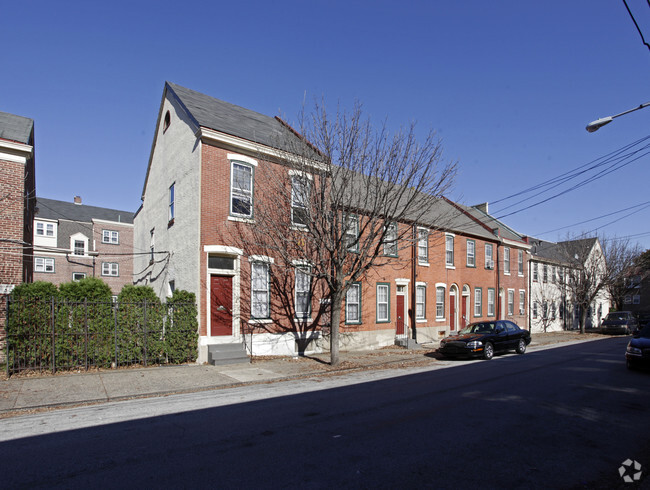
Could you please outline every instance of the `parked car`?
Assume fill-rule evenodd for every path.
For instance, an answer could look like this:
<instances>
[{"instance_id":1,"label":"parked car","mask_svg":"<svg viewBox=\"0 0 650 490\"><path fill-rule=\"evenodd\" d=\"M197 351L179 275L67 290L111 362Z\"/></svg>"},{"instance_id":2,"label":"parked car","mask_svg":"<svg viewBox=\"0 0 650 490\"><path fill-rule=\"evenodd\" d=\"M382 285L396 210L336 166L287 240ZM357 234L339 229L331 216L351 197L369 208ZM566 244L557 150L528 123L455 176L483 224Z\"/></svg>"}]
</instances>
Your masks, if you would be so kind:
<instances>
[{"instance_id":1,"label":"parked car","mask_svg":"<svg viewBox=\"0 0 650 490\"><path fill-rule=\"evenodd\" d=\"M647 325L629 341L625 354L627 369L632 369L638 367L650 367L650 325Z\"/></svg>"},{"instance_id":2,"label":"parked car","mask_svg":"<svg viewBox=\"0 0 650 490\"><path fill-rule=\"evenodd\" d=\"M622 334L629 335L638 328L638 321L631 311L620 311L616 312L609 312L601 325L600 333L613 334Z\"/></svg>"},{"instance_id":3,"label":"parked car","mask_svg":"<svg viewBox=\"0 0 650 490\"><path fill-rule=\"evenodd\" d=\"M531 340L530 332L522 329L512 321L503 320L499 321L486 321L473 323L459 331L457 335L449 336L441 340L440 345L437 352L446 357L481 357L487 360L491 360L495 353L508 350L514 350L519 354L523 354Z\"/></svg>"}]
</instances>

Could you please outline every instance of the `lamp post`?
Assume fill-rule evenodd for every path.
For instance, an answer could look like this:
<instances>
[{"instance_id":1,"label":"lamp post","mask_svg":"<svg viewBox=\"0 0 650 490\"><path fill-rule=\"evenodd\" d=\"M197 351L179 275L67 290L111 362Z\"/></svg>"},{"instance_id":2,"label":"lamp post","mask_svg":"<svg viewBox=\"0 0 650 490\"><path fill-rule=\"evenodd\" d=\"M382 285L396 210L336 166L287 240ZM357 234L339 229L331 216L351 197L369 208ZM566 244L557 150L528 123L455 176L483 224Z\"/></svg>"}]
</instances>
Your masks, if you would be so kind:
<instances>
[{"instance_id":1,"label":"lamp post","mask_svg":"<svg viewBox=\"0 0 650 490\"><path fill-rule=\"evenodd\" d=\"M610 123L613 119L618 117L644 108L650 105L650 102L646 102L634 108L620 113L615 115L602 118L596 120L591 122L585 127L588 132L595 132L600 128Z\"/></svg>"}]
</instances>

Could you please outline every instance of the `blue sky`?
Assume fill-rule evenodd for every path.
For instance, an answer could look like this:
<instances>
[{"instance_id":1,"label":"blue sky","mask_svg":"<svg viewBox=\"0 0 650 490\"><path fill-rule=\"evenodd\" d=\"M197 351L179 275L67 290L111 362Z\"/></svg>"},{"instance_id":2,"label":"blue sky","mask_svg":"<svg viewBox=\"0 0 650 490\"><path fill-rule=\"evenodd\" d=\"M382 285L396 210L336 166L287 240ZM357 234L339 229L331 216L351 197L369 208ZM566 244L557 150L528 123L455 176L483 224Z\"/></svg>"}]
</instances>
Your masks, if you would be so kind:
<instances>
[{"instance_id":1,"label":"blue sky","mask_svg":"<svg viewBox=\"0 0 650 490\"><path fill-rule=\"evenodd\" d=\"M494 202L584 165L650 135L650 108L623 116L591 135L584 130L587 123L600 117L616 114L650 100L650 51L644 44L621 0L480 1L266 1L214 2L146 1L81 2L65 1L7 2L2 9L1 43L4 64L0 78L0 110L35 119L38 196L69 201L80 194L86 204L134 211L138 208L163 87L167 80L268 115L280 114L294 122L303 100L324 97L327 103L349 107L358 99L371 117L395 127L416 121L423 135L431 128L442 138L446 158L458 161L459 172L449 197L465 204L491 202L490 211L497 216L524 209L503 219L517 231L553 241L597 228L608 236L630 236L644 248L650 248L650 206L650 156L643 156L608 175L535 207L529 205L567 189L568 185L553 185L554 191L502 211L511 201ZM644 0L627 0L643 32L650 40L650 8ZM640 151L648 142L632 147Z\"/></svg>"}]
</instances>

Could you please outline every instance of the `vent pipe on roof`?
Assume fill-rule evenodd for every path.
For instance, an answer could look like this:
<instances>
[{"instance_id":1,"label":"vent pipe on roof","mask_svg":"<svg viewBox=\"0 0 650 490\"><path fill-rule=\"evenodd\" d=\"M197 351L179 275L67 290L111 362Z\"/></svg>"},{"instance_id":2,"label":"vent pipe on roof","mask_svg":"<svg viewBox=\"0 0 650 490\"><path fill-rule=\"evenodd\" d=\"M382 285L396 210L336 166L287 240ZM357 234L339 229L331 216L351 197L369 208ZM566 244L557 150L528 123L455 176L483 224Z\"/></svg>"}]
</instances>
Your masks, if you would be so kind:
<instances>
[{"instance_id":1,"label":"vent pipe on roof","mask_svg":"<svg viewBox=\"0 0 650 490\"><path fill-rule=\"evenodd\" d=\"M74 204L81 205L82 203L82 198L79 196L75 196L74 199Z\"/></svg>"}]
</instances>

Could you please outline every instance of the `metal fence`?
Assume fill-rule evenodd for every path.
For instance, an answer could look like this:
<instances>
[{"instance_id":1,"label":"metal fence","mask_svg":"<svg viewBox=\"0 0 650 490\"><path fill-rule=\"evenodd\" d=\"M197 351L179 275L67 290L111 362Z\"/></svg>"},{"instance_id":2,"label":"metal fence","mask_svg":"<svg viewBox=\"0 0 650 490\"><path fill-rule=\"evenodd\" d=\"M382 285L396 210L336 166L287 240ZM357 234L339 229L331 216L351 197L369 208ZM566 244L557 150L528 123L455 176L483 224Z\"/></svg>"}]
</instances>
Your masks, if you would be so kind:
<instances>
[{"instance_id":1,"label":"metal fence","mask_svg":"<svg viewBox=\"0 0 650 490\"><path fill-rule=\"evenodd\" d=\"M86 301L74 302L57 299L9 299L7 307L5 354L7 375L28 371L87 370L91 368L114 368L119 366L179 363L196 360L198 335L195 303L163 303L148 301L133 303L101 302Z\"/></svg>"}]
</instances>

